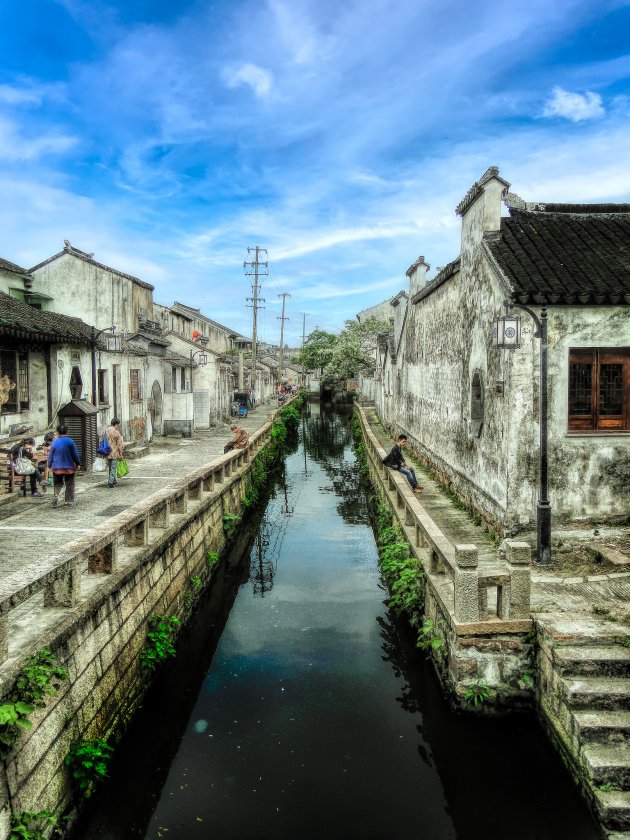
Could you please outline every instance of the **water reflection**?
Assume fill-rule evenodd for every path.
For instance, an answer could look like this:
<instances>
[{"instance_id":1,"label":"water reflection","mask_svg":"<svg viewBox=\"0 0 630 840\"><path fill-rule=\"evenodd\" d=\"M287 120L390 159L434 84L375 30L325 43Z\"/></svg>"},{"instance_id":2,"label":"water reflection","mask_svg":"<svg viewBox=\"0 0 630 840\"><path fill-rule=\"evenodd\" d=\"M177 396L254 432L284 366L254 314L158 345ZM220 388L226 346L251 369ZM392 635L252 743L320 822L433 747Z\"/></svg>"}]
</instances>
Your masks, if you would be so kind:
<instances>
[{"instance_id":1,"label":"water reflection","mask_svg":"<svg viewBox=\"0 0 630 840\"><path fill-rule=\"evenodd\" d=\"M451 713L431 670L421 659L405 629L384 607L375 547L351 447L350 415L310 406L300 432L302 448L292 452L276 478L263 516L238 534L239 548L223 570L240 589L224 629L221 617L233 596L217 589L217 616L206 611L172 667L164 672L118 756L112 779L74 840L123 840L134 837L174 840L262 840L409 840L470 840L490 836L512 840L595 839L597 835L580 800L533 721L477 721Z\"/></svg>"}]
</instances>

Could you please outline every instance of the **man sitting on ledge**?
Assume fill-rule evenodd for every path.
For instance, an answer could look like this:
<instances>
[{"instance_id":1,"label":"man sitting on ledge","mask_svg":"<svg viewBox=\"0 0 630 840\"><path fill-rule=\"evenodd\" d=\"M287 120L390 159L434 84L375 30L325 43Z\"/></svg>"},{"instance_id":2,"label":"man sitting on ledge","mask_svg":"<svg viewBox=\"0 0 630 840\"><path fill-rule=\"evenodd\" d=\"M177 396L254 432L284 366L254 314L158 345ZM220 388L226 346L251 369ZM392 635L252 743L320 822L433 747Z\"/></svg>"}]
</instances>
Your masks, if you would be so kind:
<instances>
[{"instance_id":1,"label":"man sitting on ledge","mask_svg":"<svg viewBox=\"0 0 630 840\"><path fill-rule=\"evenodd\" d=\"M418 493L423 489L418 484L414 470L405 463L402 453L402 449L407 443L407 436L401 433L398 437L396 442L387 456L383 459L382 463L386 466L403 473L407 478L414 492Z\"/></svg>"},{"instance_id":2,"label":"man sitting on ledge","mask_svg":"<svg viewBox=\"0 0 630 840\"><path fill-rule=\"evenodd\" d=\"M224 454L235 448L243 449L247 447L249 438L247 431L235 424L232 424L230 428L233 434L232 439L224 446Z\"/></svg>"}]
</instances>

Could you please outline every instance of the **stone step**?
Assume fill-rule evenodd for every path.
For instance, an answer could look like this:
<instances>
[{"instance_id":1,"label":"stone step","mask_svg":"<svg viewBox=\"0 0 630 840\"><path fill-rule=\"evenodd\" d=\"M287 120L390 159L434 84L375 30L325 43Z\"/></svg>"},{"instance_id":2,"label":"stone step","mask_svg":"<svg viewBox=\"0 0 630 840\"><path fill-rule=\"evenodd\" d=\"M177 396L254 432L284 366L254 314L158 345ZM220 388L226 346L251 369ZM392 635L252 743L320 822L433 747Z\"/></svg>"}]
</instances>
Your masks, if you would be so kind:
<instances>
[{"instance_id":1,"label":"stone step","mask_svg":"<svg viewBox=\"0 0 630 840\"><path fill-rule=\"evenodd\" d=\"M615 790L607 792L595 790L595 807L601 822L608 829L617 832L623 832L630 831L630 791L624 790ZM626 837L630 837L627 833Z\"/></svg>"},{"instance_id":2,"label":"stone step","mask_svg":"<svg viewBox=\"0 0 630 840\"><path fill-rule=\"evenodd\" d=\"M541 628L543 639L556 649L566 646L600 646L614 643L619 636L628 636L628 627L622 624L594 617L583 617L571 618L551 616L545 620Z\"/></svg>"},{"instance_id":3,"label":"stone step","mask_svg":"<svg viewBox=\"0 0 630 840\"><path fill-rule=\"evenodd\" d=\"M150 447L147 443L147 445L139 445L132 447L134 448L125 449L124 454L125 458L129 460L135 460L150 454Z\"/></svg>"},{"instance_id":4,"label":"stone step","mask_svg":"<svg viewBox=\"0 0 630 840\"><path fill-rule=\"evenodd\" d=\"M582 751L582 757L593 784L596 788L609 782L623 791L630 789L630 743L619 744L587 744Z\"/></svg>"},{"instance_id":5,"label":"stone step","mask_svg":"<svg viewBox=\"0 0 630 840\"><path fill-rule=\"evenodd\" d=\"M630 708L630 678L594 677L584 677L572 678L563 677L561 681L563 685L568 706L572 709L595 710L625 710Z\"/></svg>"},{"instance_id":6,"label":"stone step","mask_svg":"<svg viewBox=\"0 0 630 840\"><path fill-rule=\"evenodd\" d=\"M623 710L609 711L602 710L596 711L573 711L573 717L580 740L584 743L600 742L601 743L630 741L630 711Z\"/></svg>"},{"instance_id":7,"label":"stone step","mask_svg":"<svg viewBox=\"0 0 630 840\"><path fill-rule=\"evenodd\" d=\"M553 649L554 664L562 675L588 676L607 676L630 677L630 649L621 645L567 645Z\"/></svg>"}]
</instances>

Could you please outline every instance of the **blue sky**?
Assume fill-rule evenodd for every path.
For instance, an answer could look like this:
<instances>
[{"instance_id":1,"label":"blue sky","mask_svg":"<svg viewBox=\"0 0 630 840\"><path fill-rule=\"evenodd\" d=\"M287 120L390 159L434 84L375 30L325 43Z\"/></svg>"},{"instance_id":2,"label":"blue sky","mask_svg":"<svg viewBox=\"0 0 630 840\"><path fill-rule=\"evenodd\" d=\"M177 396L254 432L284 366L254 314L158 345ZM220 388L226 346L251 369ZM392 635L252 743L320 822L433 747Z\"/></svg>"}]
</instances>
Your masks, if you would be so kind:
<instances>
[{"instance_id":1,"label":"blue sky","mask_svg":"<svg viewBox=\"0 0 630 840\"><path fill-rule=\"evenodd\" d=\"M248 281L242 269L248 246L261 245L269 250L270 272L262 287L267 306L260 320L264 339L278 341L279 291L289 291L287 338L294 345L301 334L301 312L308 312L307 328L339 329L345 319L406 287L405 269L422 253L435 270L458 253L459 221L453 209L474 181L492 164L525 200L630 202L630 0L359 0L270 0L215 2L144 0L97 4L78 0L0 0L0 256L28 267L61 250L65 238L102 261L156 284L155 299L163 304L178 299L243 332L249 332Z\"/></svg>"}]
</instances>

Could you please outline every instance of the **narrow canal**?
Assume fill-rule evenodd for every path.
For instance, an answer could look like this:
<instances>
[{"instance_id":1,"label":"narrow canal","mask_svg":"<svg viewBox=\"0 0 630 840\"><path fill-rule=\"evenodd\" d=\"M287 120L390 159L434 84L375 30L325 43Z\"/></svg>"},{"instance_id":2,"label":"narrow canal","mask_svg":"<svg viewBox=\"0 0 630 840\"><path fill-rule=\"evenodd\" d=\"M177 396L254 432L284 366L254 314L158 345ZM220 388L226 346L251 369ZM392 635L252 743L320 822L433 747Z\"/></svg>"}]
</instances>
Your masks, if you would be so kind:
<instances>
[{"instance_id":1,"label":"narrow canal","mask_svg":"<svg viewBox=\"0 0 630 840\"><path fill-rule=\"evenodd\" d=\"M163 671L118 752L110 776L74 833L76 840L215 838L222 840L377 840L507 838L514 840L594 840L600 836L569 777L532 716L491 720L453 713L444 700L431 667L414 648L413 640L388 610L377 566L377 553L351 445L350 414L313 405L307 409L298 445L277 477L268 503L241 539L241 549L230 558L180 644L178 658Z\"/></svg>"}]
</instances>

